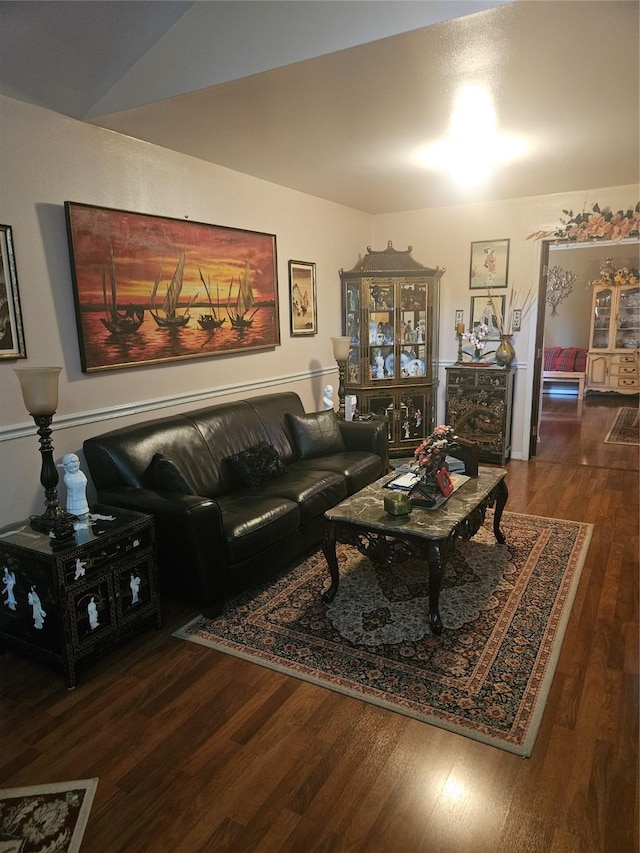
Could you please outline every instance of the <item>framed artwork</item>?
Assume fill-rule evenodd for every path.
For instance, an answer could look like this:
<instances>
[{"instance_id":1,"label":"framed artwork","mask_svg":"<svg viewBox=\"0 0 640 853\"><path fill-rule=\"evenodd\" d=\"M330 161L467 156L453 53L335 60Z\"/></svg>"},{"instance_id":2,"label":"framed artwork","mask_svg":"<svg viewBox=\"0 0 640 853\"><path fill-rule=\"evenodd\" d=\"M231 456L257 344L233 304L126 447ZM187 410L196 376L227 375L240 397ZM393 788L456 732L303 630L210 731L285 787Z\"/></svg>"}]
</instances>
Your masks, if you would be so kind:
<instances>
[{"instance_id":1,"label":"framed artwork","mask_svg":"<svg viewBox=\"0 0 640 853\"><path fill-rule=\"evenodd\" d=\"M509 247L510 239L471 242L470 289L487 289L506 288L508 276Z\"/></svg>"},{"instance_id":2,"label":"framed artwork","mask_svg":"<svg viewBox=\"0 0 640 853\"><path fill-rule=\"evenodd\" d=\"M316 272L314 263L293 260L289 260L288 264L289 274L290 320L290 333L292 337L303 336L311 336L317 334Z\"/></svg>"},{"instance_id":3,"label":"framed artwork","mask_svg":"<svg viewBox=\"0 0 640 853\"><path fill-rule=\"evenodd\" d=\"M15 359L26 358L26 350L21 313L11 227L6 225L0 225L0 358L9 359Z\"/></svg>"},{"instance_id":4,"label":"framed artwork","mask_svg":"<svg viewBox=\"0 0 640 853\"><path fill-rule=\"evenodd\" d=\"M276 244L276 235L68 202L65 209L82 370L88 372L273 348L280 344Z\"/></svg>"},{"instance_id":5,"label":"framed artwork","mask_svg":"<svg viewBox=\"0 0 640 853\"><path fill-rule=\"evenodd\" d=\"M446 468L442 468L436 472L435 476L438 487L444 497L448 497L453 492L454 486L448 470Z\"/></svg>"},{"instance_id":6,"label":"framed artwork","mask_svg":"<svg viewBox=\"0 0 640 853\"><path fill-rule=\"evenodd\" d=\"M486 324L489 330L484 340L496 341L500 340L500 327L501 323L495 312L494 301L501 313L501 317L504 317L505 303L505 295L493 296L493 302L489 295L487 294L480 296L475 296L471 297L471 330L474 330L482 324Z\"/></svg>"}]
</instances>

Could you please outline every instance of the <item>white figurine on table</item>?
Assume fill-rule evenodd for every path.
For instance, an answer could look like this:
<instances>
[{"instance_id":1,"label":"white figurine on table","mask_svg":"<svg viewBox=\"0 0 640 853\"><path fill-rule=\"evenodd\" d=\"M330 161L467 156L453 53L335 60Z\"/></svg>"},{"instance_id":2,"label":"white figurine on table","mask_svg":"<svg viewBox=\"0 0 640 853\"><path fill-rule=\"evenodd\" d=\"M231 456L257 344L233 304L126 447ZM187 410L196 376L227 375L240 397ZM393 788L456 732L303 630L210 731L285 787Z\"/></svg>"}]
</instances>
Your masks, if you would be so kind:
<instances>
[{"instance_id":1,"label":"white figurine on table","mask_svg":"<svg viewBox=\"0 0 640 853\"><path fill-rule=\"evenodd\" d=\"M74 453L68 453L63 456L62 465L65 471L63 480L67 489L67 495L66 508L67 512L80 518L89 514L90 510L86 498L87 477L80 469L80 464L78 456Z\"/></svg>"},{"instance_id":2,"label":"white figurine on table","mask_svg":"<svg viewBox=\"0 0 640 853\"><path fill-rule=\"evenodd\" d=\"M324 410L329 410L334 409L333 397L334 389L332 385L328 384L324 389L323 396L323 406Z\"/></svg>"}]
</instances>

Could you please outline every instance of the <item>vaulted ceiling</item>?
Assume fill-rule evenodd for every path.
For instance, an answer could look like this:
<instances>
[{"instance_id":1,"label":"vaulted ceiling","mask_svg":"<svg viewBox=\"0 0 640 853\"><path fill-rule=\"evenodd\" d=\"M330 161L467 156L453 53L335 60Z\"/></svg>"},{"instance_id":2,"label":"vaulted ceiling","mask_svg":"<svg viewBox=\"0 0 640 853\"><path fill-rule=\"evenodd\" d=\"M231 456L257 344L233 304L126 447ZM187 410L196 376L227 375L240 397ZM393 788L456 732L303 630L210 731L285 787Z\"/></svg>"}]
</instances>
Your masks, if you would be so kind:
<instances>
[{"instance_id":1,"label":"vaulted ceiling","mask_svg":"<svg viewBox=\"0 0 640 853\"><path fill-rule=\"evenodd\" d=\"M628 184L639 183L639 102L638 3L633 0L458 2L454 0L251 0L184 2L133 0L126 2L41 2L37 0L1 0L0 5L0 93L291 188L374 214ZM496 170L486 184L462 189L447 176L428 170L418 155L423 147L447 136L455 96L465 84L483 85L493 98L499 132L519 136L526 144L525 154ZM480 124L468 130L469 143L481 144L483 131Z\"/></svg>"}]
</instances>

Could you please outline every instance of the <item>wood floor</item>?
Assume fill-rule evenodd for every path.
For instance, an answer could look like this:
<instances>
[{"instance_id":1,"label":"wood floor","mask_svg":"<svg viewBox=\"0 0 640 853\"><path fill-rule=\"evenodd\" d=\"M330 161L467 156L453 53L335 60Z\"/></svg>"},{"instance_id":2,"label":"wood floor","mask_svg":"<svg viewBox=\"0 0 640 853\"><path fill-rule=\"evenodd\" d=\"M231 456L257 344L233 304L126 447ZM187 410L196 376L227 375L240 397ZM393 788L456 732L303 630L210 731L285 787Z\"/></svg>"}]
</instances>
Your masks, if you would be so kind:
<instances>
[{"instance_id":1,"label":"wood floor","mask_svg":"<svg viewBox=\"0 0 640 853\"><path fill-rule=\"evenodd\" d=\"M99 776L99 782L82 853L163 853L311 851L424 853L635 853L638 849L638 447L603 444L618 406L638 406L637 398L588 397L584 401L544 399L540 453L533 462L510 461L508 510L592 522L594 534L533 756L525 759L172 637L171 632L197 613L182 606L167 603L165 629L145 633L83 673L76 691L67 692L57 672L7 651L0 659L0 788Z\"/></svg>"}]
</instances>

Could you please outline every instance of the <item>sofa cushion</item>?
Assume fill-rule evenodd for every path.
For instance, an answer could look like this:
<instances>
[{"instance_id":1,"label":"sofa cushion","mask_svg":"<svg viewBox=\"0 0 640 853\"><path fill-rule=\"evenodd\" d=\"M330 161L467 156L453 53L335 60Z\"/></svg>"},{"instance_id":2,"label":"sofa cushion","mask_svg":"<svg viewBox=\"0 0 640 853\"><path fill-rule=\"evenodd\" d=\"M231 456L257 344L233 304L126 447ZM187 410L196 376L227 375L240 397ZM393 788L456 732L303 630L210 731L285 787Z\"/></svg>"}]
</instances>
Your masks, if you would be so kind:
<instances>
[{"instance_id":1,"label":"sofa cushion","mask_svg":"<svg viewBox=\"0 0 640 853\"><path fill-rule=\"evenodd\" d=\"M227 460L244 485L251 486L263 485L271 480L281 476L289 471L282 461L275 448L266 442L260 442L251 447L228 457Z\"/></svg>"},{"instance_id":2,"label":"sofa cushion","mask_svg":"<svg viewBox=\"0 0 640 853\"><path fill-rule=\"evenodd\" d=\"M555 371L568 372L573 372L575 369L575 364L576 348L570 347L566 348L563 348L560 354L556 360L556 364L554 368Z\"/></svg>"},{"instance_id":3,"label":"sofa cushion","mask_svg":"<svg viewBox=\"0 0 640 853\"><path fill-rule=\"evenodd\" d=\"M279 497L284 500L295 502L299 508L300 521L303 525L314 518L322 516L326 510L333 507L347 496L347 487L343 474L326 470L315 470L313 461L292 463L288 474L265 485L259 492L265 497Z\"/></svg>"},{"instance_id":4,"label":"sofa cushion","mask_svg":"<svg viewBox=\"0 0 640 853\"><path fill-rule=\"evenodd\" d=\"M228 558L231 563L238 563L256 556L273 544L293 535L300 525L300 516L297 504L284 498L241 489L219 497L216 502L220 510Z\"/></svg>"},{"instance_id":5,"label":"sofa cushion","mask_svg":"<svg viewBox=\"0 0 640 853\"><path fill-rule=\"evenodd\" d=\"M579 372L586 372L587 352L588 352L587 348L576 348L576 352L574 366L574 371Z\"/></svg>"},{"instance_id":6,"label":"sofa cushion","mask_svg":"<svg viewBox=\"0 0 640 853\"><path fill-rule=\"evenodd\" d=\"M166 457L160 453L155 453L151 462L143 478L150 487L162 491L167 491L181 494L190 495L195 494L188 483L179 467L172 458Z\"/></svg>"},{"instance_id":7,"label":"sofa cushion","mask_svg":"<svg viewBox=\"0 0 640 853\"><path fill-rule=\"evenodd\" d=\"M319 471L334 472L345 478L347 495L352 495L383 475L384 471L381 467L380 457L365 451L348 451L340 453L328 455L316 460L300 461L295 467L304 470L313 468Z\"/></svg>"},{"instance_id":8,"label":"sofa cushion","mask_svg":"<svg viewBox=\"0 0 640 853\"><path fill-rule=\"evenodd\" d=\"M544 349L544 371L555 371L560 369L557 365L558 359L562 351L562 347L549 347Z\"/></svg>"},{"instance_id":9,"label":"sofa cushion","mask_svg":"<svg viewBox=\"0 0 640 853\"><path fill-rule=\"evenodd\" d=\"M300 459L309 459L328 454L344 451L345 447L335 411L331 410L326 410L318 412L305 414L298 414L288 413L288 420L298 452Z\"/></svg>"}]
</instances>

